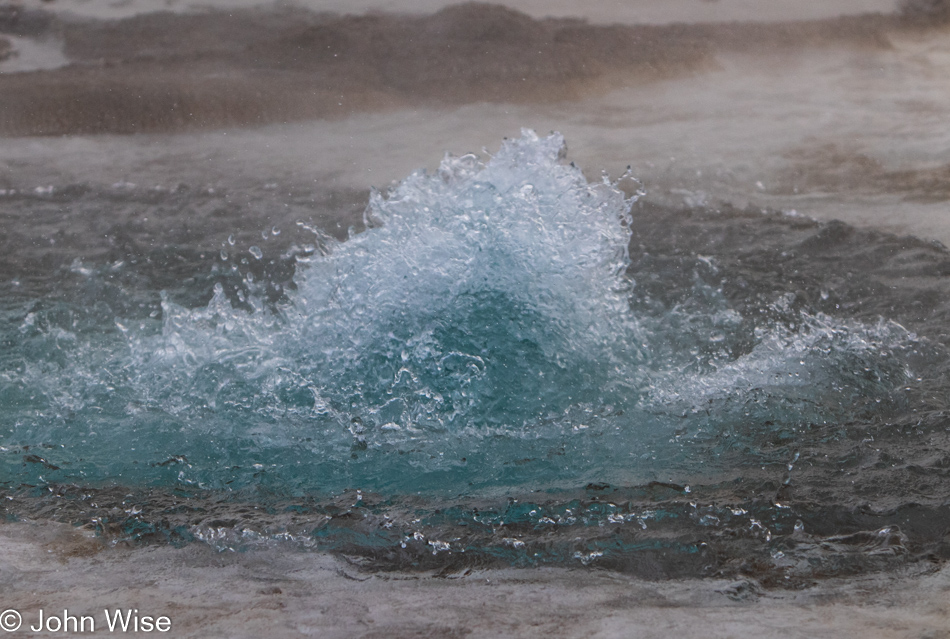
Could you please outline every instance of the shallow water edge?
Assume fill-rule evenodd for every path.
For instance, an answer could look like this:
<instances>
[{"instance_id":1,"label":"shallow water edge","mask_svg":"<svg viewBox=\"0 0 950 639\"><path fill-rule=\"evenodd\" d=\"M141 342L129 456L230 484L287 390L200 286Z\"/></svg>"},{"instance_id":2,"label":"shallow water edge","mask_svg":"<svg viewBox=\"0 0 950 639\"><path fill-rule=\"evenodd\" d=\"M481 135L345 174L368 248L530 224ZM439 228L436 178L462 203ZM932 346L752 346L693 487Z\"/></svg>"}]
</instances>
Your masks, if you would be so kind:
<instances>
[{"instance_id":1,"label":"shallow water edge","mask_svg":"<svg viewBox=\"0 0 950 639\"><path fill-rule=\"evenodd\" d=\"M306 554L265 551L219 553L199 544L183 549L156 546L132 550L104 547L101 541L69 526L47 523L0 524L0 551L6 559L0 577L5 607L18 610L33 624L40 609L90 615L101 621L103 608L135 608L146 614L170 616L175 637L267 636L276 638L312 636L331 637L611 637L633 634L650 639L668 637L671 627L682 637L720 638L752 635L768 639L828 636L900 639L944 636L949 612L946 594L950 589L948 568L834 579L797 590L769 591L752 579L716 579L651 582L612 572L584 569L478 569L460 572L363 574L344 561L319 553Z\"/></svg>"}]
</instances>

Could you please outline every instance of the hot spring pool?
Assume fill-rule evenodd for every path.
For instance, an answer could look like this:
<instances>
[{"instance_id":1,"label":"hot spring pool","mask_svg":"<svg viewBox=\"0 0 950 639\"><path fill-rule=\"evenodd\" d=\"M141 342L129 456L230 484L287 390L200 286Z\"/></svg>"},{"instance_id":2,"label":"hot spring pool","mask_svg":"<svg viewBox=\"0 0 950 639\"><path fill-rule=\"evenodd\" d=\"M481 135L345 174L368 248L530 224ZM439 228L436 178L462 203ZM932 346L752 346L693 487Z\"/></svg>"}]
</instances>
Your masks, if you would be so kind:
<instances>
[{"instance_id":1,"label":"hot spring pool","mask_svg":"<svg viewBox=\"0 0 950 639\"><path fill-rule=\"evenodd\" d=\"M267 224L254 239L197 232L133 242L113 227L108 251L11 245L0 300L0 486L9 518L51 518L90 525L116 541L185 543L198 539L225 549L280 544L339 552L371 568L421 568L558 563L606 566L654 575L715 574L755 570L778 580L880 568L948 554L947 294L950 257L942 246L761 211L669 210L637 202L640 192L633 178L591 180L563 158L563 138L525 132L489 158L447 156L436 173L415 172L386 193L371 193L360 229L341 242L309 218L285 227ZM0 207L11 215L109 216L111 209L127 211L129 223L173 209L200 228L210 200L227 203L227 195L182 187L157 191L122 185L78 185L0 194ZM276 203L286 196L262 184L256 196Z\"/></svg>"}]
</instances>

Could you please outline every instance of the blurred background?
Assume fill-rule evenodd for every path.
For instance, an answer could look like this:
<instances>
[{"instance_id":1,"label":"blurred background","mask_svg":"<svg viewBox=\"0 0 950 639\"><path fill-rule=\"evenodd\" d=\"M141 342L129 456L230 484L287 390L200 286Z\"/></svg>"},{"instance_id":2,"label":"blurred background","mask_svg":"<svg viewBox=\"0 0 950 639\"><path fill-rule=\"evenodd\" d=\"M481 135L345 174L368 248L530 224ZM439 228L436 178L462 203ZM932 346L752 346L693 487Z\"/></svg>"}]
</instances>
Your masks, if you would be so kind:
<instances>
[{"instance_id":1,"label":"blurred background","mask_svg":"<svg viewBox=\"0 0 950 639\"><path fill-rule=\"evenodd\" d=\"M715 207L722 203L773 209L824 219L838 219L949 242L946 202L950 194L950 83L950 8L940 0L796 0L600 0L585 2L527 0L457 4L441 0L337 0L270 3L214 0L7 0L0 7L0 188L23 191L75 184L132 184L167 188L179 183L222 188L273 184L319 192L314 214L347 215L360 208L370 187L384 188L419 167L434 168L445 151L457 154L492 149L524 127L564 133L572 159L593 178L605 170L616 177L630 165L652 201L675 205Z\"/></svg>"}]
</instances>

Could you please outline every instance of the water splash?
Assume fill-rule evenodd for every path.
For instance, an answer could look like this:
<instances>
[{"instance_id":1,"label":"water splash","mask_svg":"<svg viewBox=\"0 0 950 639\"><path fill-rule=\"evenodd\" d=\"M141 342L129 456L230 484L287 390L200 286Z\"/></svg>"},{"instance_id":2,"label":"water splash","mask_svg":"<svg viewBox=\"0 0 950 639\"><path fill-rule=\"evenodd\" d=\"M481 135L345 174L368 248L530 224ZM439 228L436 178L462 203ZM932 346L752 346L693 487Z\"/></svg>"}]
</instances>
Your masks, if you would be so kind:
<instances>
[{"instance_id":1,"label":"water splash","mask_svg":"<svg viewBox=\"0 0 950 639\"><path fill-rule=\"evenodd\" d=\"M665 301L644 293L657 281L677 282L684 268L630 270L631 198L607 179L589 184L579 169L562 161L563 138L525 133L484 162L473 156L447 157L436 173L415 172L386 195L374 192L367 208L367 230L340 243L321 235L318 252L297 259L296 288L276 305L266 303L265 284L247 271L235 307L220 282L207 306L187 309L163 294L160 320L116 320L113 328L69 318L73 310L53 307L25 316L13 335L14 351L2 360L0 400L8 424L2 470L8 481L103 483L233 489L247 486L292 493L360 488L381 493L469 494L564 488L602 481L626 486L678 474L708 474L770 459L769 445L777 431L789 437L809 424L854 419L871 405L880 412L911 372L906 353L915 339L895 323L867 325L794 308L794 295L778 298L756 315L743 314L700 274L715 263L697 256L688 269L695 275ZM265 254L255 245L248 250L258 262Z\"/></svg>"}]
</instances>

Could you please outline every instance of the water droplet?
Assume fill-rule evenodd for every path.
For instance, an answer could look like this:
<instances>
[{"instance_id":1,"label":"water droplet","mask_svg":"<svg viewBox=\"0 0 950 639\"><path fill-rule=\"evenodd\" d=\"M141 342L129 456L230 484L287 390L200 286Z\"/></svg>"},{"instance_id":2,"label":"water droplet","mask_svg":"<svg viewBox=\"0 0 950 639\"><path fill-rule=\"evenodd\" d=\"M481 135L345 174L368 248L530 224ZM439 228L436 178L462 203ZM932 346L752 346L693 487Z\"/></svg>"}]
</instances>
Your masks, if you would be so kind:
<instances>
[{"instance_id":1,"label":"water droplet","mask_svg":"<svg viewBox=\"0 0 950 639\"><path fill-rule=\"evenodd\" d=\"M252 256L259 260L263 258L263 252L259 247L255 245L256 246L251 246L248 250Z\"/></svg>"}]
</instances>

